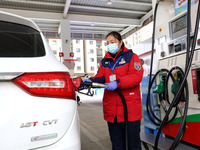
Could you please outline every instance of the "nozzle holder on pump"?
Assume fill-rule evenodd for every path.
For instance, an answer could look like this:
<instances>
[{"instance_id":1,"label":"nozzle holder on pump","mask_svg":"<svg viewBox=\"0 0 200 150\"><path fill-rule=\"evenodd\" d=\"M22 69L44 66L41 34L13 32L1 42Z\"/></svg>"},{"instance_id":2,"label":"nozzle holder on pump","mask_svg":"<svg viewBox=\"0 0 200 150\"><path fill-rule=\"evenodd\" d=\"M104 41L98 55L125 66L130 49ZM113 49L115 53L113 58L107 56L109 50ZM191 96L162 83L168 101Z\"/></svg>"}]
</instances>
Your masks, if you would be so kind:
<instances>
[{"instance_id":1,"label":"nozzle holder on pump","mask_svg":"<svg viewBox=\"0 0 200 150\"><path fill-rule=\"evenodd\" d=\"M180 85L183 80L182 80L184 76L185 75L183 71L180 67L176 66L172 68L171 68L168 74L166 81L168 84L169 79L169 76L172 76L172 72L175 70L176 70L177 76L176 80L175 78L172 85L171 86L171 91L175 96L178 91L180 87ZM181 90L181 92L178 97L174 106L172 107L176 107L177 106L179 102L185 102L185 99L184 88L187 88L185 91L187 92L188 90L188 88L187 83L183 86L185 87ZM166 99L170 105L172 103L169 101L169 97L167 89L168 89L168 85L167 83L166 86ZM189 94L189 93L185 93L188 94Z\"/></svg>"},{"instance_id":2,"label":"nozzle holder on pump","mask_svg":"<svg viewBox=\"0 0 200 150\"><path fill-rule=\"evenodd\" d=\"M165 90L165 83L164 79L163 74L159 74L159 85L158 83L156 92L159 94L163 94Z\"/></svg>"},{"instance_id":3,"label":"nozzle holder on pump","mask_svg":"<svg viewBox=\"0 0 200 150\"><path fill-rule=\"evenodd\" d=\"M166 91L165 93L166 89L165 89L167 82L166 83L167 73L160 73L159 76L159 83L157 87L157 91L156 89L157 94L159 94L159 97L160 101L165 100L166 100Z\"/></svg>"},{"instance_id":4,"label":"nozzle holder on pump","mask_svg":"<svg viewBox=\"0 0 200 150\"><path fill-rule=\"evenodd\" d=\"M149 118L154 124L159 126L162 121L162 120L157 117L154 113L154 109L153 111L150 100L150 92L148 92L147 97L146 103L147 113L149 117ZM170 70L164 69L160 69L162 70L158 70L151 81L150 82L149 87L151 90L153 83L158 75L160 75L160 80L158 81L163 82L165 83L160 83L164 85L168 84L166 83L167 79L166 81L167 78L166 78L169 71ZM162 101L166 100L166 91L169 90L165 88L164 91L163 89L159 91L163 91L162 93L159 93L159 100L161 105L165 111L167 111L164 105L163 104L164 102ZM178 111L177 107L176 107L173 115L171 119L168 118L166 123L170 122L175 118ZM174 81L173 77L174 76L170 75L173 81ZM164 74L163 76L161 75Z\"/></svg>"}]
</instances>

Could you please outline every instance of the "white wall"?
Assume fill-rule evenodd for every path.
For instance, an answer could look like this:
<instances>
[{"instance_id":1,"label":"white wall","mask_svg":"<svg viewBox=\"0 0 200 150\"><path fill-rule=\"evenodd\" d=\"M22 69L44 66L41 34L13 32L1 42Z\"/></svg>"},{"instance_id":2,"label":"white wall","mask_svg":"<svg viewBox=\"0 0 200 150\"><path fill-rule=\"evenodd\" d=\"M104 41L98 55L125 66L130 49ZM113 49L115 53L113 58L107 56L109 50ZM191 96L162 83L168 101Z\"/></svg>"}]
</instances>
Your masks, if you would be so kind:
<instances>
[{"instance_id":1,"label":"white wall","mask_svg":"<svg viewBox=\"0 0 200 150\"><path fill-rule=\"evenodd\" d=\"M151 55L151 53L150 53L143 55L142 54L146 53L147 52L151 51L152 47L152 38L151 38L149 39L148 39L134 46L132 50L133 50L133 52L137 54L139 57L139 58L144 60L144 64L143 66L144 70L144 74L142 75L147 76L150 72L148 71L150 71ZM153 57L154 55L153 59L154 57L153 62L153 68L152 72L153 74L156 73L157 69L157 64L158 66L157 61L156 52L155 50ZM142 56L140 56L141 54Z\"/></svg>"}]
</instances>

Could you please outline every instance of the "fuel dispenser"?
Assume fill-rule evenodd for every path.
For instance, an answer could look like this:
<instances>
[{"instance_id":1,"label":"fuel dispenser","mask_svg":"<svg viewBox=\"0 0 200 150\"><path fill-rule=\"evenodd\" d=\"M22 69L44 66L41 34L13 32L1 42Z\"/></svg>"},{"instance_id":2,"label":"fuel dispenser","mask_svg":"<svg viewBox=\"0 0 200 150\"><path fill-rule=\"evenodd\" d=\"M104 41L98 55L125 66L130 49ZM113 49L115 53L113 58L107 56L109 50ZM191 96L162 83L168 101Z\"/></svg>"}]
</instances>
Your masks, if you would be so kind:
<instances>
[{"instance_id":1,"label":"fuel dispenser","mask_svg":"<svg viewBox=\"0 0 200 150\"><path fill-rule=\"evenodd\" d=\"M150 90L154 80L156 80L157 85L157 89L156 91L158 99L158 103L160 104L161 120L154 115L154 111L149 104L149 98L147 95L147 113L149 110L149 117L152 122L160 127L155 142L155 148L156 150L161 130L166 137L174 138L174 142L170 148L171 149L175 149L175 148L181 140L200 148L200 75L200 34L198 33L199 23L199 2L187 0L191 6L188 5L188 13L186 10L182 12L174 10L174 4L180 3L180 0L171 1L167 0L165 3L158 6L158 12L159 23L155 27L155 46L158 62L157 71L154 76L149 82L149 86ZM163 12L173 6L173 9L167 10L170 13L165 13ZM159 14L163 17L160 20ZM155 118L158 122L154 121ZM156 9L157 5L154 9ZM151 69L150 74L151 76Z\"/></svg>"},{"instance_id":2,"label":"fuel dispenser","mask_svg":"<svg viewBox=\"0 0 200 150\"><path fill-rule=\"evenodd\" d=\"M200 146L200 102L198 99L200 99L200 49L199 45L197 45L194 53L194 57L190 71L187 78L188 85L189 91L189 103L186 123L186 127L185 131L184 136L182 140L193 144L199 146ZM158 62L158 69L164 68L169 70L174 67L178 66L184 70L185 70L185 64L187 41L186 31L187 23L187 16L186 11L172 18L169 22L169 42L165 43L168 45L168 56L160 59ZM181 118L183 114L183 110L185 107L185 103L184 92L181 92L180 100L178 105L179 113L177 113L176 118L171 122L165 125L163 129L163 133L168 136L172 137L176 137L177 132L181 122ZM176 81L172 84L173 83L167 83L173 87L168 87L168 89L171 88L170 96L170 100L177 91L180 85L182 78L179 71L175 70L174 72ZM194 26L196 17L197 9L197 4L192 7L191 17L192 15L191 21L190 37L191 35L190 43L194 38ZM161 109L161 118L164 118L165 113L163 109Z\"/></svg>"}]
</instances>

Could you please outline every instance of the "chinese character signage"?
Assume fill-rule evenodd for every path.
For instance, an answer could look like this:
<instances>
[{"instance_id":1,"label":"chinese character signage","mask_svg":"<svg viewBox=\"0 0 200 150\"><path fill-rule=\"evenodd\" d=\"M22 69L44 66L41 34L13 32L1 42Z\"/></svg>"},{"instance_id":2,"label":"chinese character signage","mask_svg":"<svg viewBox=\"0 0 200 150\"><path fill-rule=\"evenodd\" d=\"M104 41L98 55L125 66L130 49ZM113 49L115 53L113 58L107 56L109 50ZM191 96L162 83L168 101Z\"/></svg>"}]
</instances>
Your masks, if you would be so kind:
<instances>
[{"instance_id":1,"label":"chinese character signage","mask_svg":"<svg viewBox=\"0 0 200 150\"><path fill-rule=\"evenodd\" d=\"M187 0L175 0L175 7L176 15L181 13L186 10L187 10ZM191 6L192 6L197 3L198 0L191 0Z\"/></svg>"}]
</instances>

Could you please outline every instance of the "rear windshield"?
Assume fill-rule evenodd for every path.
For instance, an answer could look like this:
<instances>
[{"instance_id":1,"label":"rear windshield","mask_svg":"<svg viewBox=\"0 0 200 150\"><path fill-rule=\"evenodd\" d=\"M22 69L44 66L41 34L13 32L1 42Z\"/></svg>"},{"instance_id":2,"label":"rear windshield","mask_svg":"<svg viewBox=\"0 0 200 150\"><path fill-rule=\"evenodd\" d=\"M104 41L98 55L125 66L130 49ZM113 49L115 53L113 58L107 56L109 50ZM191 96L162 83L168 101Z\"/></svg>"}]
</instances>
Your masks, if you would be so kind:
<instances>
[{"instance_id":1,"label":"rear windshield","mask_svg":"<svg viewBox=\"0 0 200 150\"><path fill-rule=\"evenodd\" d=\"M0 57L38 57L43 56L45 55L45 51L42 39L39 32L36 30L30 27L23 25L12 23L1 21L0 22Z\"/></svg>"}]
</instances>

